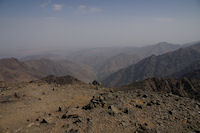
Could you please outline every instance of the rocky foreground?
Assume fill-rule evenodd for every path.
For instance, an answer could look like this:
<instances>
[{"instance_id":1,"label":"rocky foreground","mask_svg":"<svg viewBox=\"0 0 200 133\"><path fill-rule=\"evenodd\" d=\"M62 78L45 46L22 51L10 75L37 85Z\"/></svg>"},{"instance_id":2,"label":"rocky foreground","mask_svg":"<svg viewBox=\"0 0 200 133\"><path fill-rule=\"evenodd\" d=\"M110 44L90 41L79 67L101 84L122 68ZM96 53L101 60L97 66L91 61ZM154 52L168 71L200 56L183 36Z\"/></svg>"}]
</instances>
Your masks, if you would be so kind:
<instances>
[{"instance_id":1,"label":"rocky foreground","mask_svg":"<svg viewBox=\"0 0 200 133\"><path fill-rule=\"evenodd\" d=\"M128 133L182 133L200 133L200 105L199 101L165 92L157 92L150 90L137 89L116 91L115 89L104 88L104 87L85 84L76 80L76 82L66 82L62 79L62 85L58 84L57 79L51 80L49 78L44 81L36 81L27 83L13 84L0 83L1 88L0 97L0 132L3 133L83 133ZM71 76L69 80L73 80Z\"/></svg>"}]
</instances>

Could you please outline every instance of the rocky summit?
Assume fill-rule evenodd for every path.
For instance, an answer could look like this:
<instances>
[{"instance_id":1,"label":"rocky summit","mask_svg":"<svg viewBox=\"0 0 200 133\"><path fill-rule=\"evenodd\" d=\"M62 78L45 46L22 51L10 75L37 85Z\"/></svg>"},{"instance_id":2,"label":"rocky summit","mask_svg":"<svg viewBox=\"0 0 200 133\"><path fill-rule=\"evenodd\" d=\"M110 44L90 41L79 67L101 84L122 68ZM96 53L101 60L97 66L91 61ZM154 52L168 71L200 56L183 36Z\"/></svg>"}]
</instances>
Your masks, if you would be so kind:
<instances>
[{"instance_id":1,"label":"rocky summit","mask_svg":"<svg viewBox=\"0 0 200 133\"><path fill-rule=\"evenodd\" d=\"M16 83L18 84L1 82L0 103L0 132L3 133L47 133L103 133L114 133L118 132L135 133L164 133L162 132L171 133L196 133L200 132L200 105L199 101L192 97L186 97L172 92L174 91L155 91L155 89L145 88L144 83L147 84L147 80L141 83L137 83L137 89L130 88L134 85L118 88L105 88L102 86L95 86L91 84L80 84L79 81L67 83L72 80L76 79L72 77L63 77L47 76L45 82L40 80L32 82ZM152 79L148 81L149 85L152 88L160 86L160 90L164 87L163 82L165 82L165 86L170 87L170 81L162 79ZM174 85L179 83L174 81ZM185 84L180 84L180 86L185 86ZM185 91L184 94L188 92L189 91Z\"/></svg>"},{"instance_id":2,"label":"rocky summit","mask_svg":"<svg viewBox=\"0 0 200 133\"><path fill-rule=\"evenodd\" d=\"M41 79L41 80L46 82L50 84L64 85L67 84L84 84L84 83L76 78L73 77L69 75L60 77L58 77L54 75L50 75L48 76Z\"/></svg>"},{"instance_id":3,"label":"rocky summit","mask_svg":"<svg viewBox=\"0 0 200 133\"><path fill-rule=\"evenodd\" d=\"M186 78L178 79L174 79L156 78L151 78L138 82L136 82L126 86L120 87L119 90L135 90L140 89L149 91L162 92L170 93L184 97L187 97L195 99L199 101L200 101L200 80L198 79L191 79L184 77Z\"/></svg>"}]
</instances>

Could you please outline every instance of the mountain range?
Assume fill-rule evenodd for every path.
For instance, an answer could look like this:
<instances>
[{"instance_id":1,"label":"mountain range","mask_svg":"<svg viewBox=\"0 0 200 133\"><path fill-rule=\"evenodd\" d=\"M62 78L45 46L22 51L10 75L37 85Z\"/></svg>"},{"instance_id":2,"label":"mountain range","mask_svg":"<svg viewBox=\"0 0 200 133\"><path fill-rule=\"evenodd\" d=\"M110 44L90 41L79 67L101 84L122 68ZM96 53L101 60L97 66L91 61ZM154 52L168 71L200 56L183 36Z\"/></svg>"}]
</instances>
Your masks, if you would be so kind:
<instances>
[{"instance_id":1,"label":"mountain range","mask_svg":"<svg viewBox=\"0 0 200 133\"><path fill-rule=\"evenodd\" d=\"M97 76L98 81L99 80L103 80L109 75L119 70L128 66L136 63L142 59L147 57L153 54L155 55L159 55L167 52L172 51L185 46L186 45L181 45L173 44L165 42L161 42L156 44L140 47L126 47L128 46L122 47L124 46L118 47L106 47L89 49L76 52L69 57L73 61L88 65L88 66L92 67Z\"/></svg>"},{"instance_id":2,"label":"mountain range","mask_svg":"<svg viewBox=\"0 0 200 133\"><path fill-rule=\"evenodd\" d=\"M110 76L103 80L103 84L107 86L117 86L126 85L136 81L145 80L143 79L154 77L169 77L172 75L177 75L176 78L178 75L178 73L182 73L192 71L197 69L199 65L198 64L200 57L200 43L196 43L196 44L187 47L181 48L177 50L160 55L157 56L155 55L150 56L140 61L139 62L128 67L120 70L117 72L110 75Z\"/></svg>"},{"instance_id":3,"label":"mountain range","mask_svg":"<svg viewBox=\"0 0 200 133\"><path fill-rule=\"evenodd\" d=\"M10 58L5 58L0 60L0 66L1 70L0 76L0 80L9 82L22 81L28 81L41 78L48 75L52 74L58 76L71 75L87 83L92 81L95 79L103 82L104 85L109 86L114 86L125 85L133 82L138 80L142 80L149 77L167 77L165 76L177 77L182 74L181 70L182 71L190 73L190 65L194 64L198 69L199 67L195 61L199 58L198 53L199 55L198 47L192 43L183 45L171 44L166 42L162 42L154 45L145 46L141 47L118 47L96 48L78 51L66 57L55 54L32 55L24 57L20 59ZM185 62L185 59L190 60ZM186 70L182 70L185 68Z\"/></svg>"}]
</instances>

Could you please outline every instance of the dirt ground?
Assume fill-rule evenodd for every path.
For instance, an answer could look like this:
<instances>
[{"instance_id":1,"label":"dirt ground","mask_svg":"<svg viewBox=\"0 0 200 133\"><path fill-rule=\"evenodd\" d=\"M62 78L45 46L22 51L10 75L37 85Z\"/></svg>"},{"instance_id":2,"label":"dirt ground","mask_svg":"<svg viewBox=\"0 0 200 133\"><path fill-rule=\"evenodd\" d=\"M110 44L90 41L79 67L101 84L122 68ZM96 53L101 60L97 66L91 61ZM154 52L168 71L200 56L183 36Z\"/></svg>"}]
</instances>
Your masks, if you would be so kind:
<instances>
[{"instance_id":1,"label":"dirt ground","mask_svg":"<svg viewBox=\"0 0 200 133\"><path fill-rule=\"evenodd\" d=\"M0 96L0 132L3 133L79 133L77 132L86 133L114 133L131 132L129 133L138 132L161 133L165 132L168 133L174 132L179 133L186 132L196 133L200 132L200 103L197 101L182 97L166 93L161 93L141 91L112 91L111 89L84 84L60 85L44 83L45 82L33 82L31 83L24 83L12 85L9 85L1 89Z\"/></svg>"}]
</instances>

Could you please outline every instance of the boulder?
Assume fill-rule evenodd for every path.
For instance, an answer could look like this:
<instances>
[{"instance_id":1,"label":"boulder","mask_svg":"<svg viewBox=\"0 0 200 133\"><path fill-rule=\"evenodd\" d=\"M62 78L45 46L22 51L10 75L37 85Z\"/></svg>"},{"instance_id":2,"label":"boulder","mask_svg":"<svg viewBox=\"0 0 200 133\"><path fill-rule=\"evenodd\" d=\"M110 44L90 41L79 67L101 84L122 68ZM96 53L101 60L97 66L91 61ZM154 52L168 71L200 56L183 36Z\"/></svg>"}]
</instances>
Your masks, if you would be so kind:
<instances>
[{"instance_id":1,"label":"boulder","mask_svg":"<svg viewBox=\"0 0 200 133\"><path fill-rule=\"evenodd\" d=\"M92 85L99 86L101 86L101 83L96 80L95 79L92 83Z\"/></svg>"}]
</instances>

